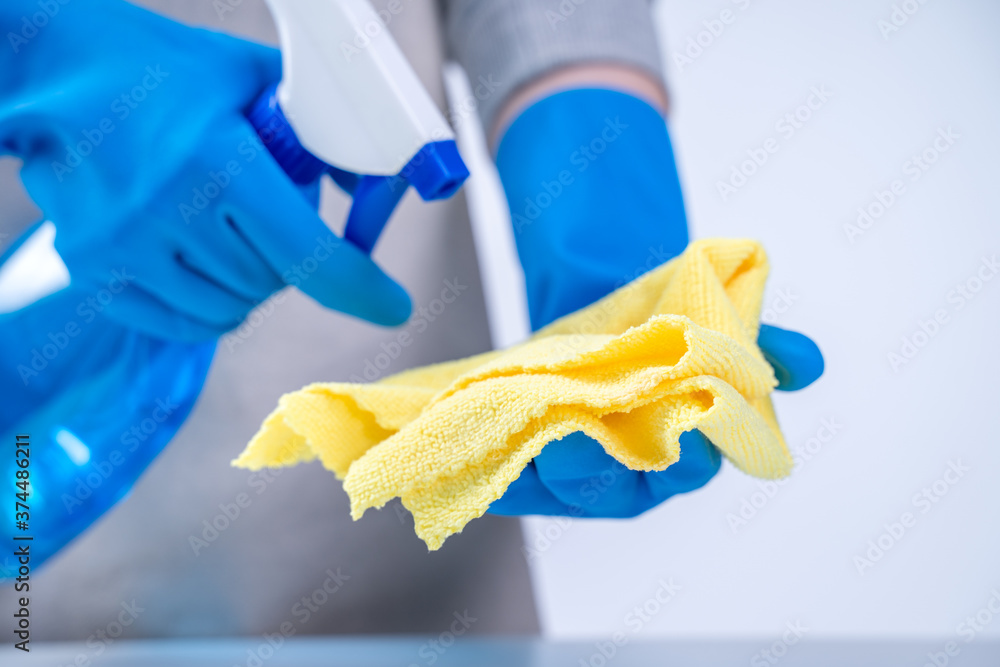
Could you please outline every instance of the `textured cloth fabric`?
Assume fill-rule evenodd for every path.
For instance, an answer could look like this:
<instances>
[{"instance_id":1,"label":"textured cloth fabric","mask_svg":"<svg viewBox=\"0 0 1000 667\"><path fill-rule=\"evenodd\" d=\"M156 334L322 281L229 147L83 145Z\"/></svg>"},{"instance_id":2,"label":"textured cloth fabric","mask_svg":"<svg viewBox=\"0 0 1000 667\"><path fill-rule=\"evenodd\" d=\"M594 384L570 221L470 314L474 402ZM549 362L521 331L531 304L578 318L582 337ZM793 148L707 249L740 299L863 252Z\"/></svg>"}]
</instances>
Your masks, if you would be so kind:
<instances>
[{"instance_id":1,"label":"textured cloth fabric","mask_svg":"<svg viewBox=\"0 0 1000 667\"><path fill-rule=\"evenodd\" d=\"M633 470L663 470L680 459L679 435L698 428L741 470L757 477L776 478L790 473L792 462L774 416L769 394L778 382L756 344L762 295L769 265L760 244L747 240L709 240L692 243L682 255L588 307L554 322L520 346L408 371L371 384L319 383L285 396L234 465L252 469L317 460L344 481L354 519L398 496L414 516L416 533L433 549L487 510L547 443L578 431L598 440L608 453Z\"/></svg>"},{"instance_id":2,"label":"textured cloth fabric","mask_svg":"<svg viewBox=\"0 0 1000 667\"><path fill-rule=\"evenodd\" d=\"M510 94L548 71L575 63L600 62L629 65L663 78L661 56L648 0L444 0L447 41L452 56L464 67L477 94L480 116L488 132L495 115Z\"/></svg>"}]
</instances>

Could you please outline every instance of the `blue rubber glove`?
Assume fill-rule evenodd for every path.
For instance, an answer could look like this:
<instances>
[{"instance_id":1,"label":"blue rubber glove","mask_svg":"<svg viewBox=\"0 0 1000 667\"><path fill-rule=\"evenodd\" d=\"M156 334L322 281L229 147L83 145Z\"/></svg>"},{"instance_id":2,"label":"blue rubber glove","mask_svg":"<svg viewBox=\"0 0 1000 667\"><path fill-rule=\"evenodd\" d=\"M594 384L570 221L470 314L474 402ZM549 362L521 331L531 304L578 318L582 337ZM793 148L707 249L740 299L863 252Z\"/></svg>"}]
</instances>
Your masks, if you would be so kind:
<instances>
[{"instance_id":1,"label":"blue rubber glove","mask_svg":"<svg viewBox=\"0 0 1000 667\"><path fill-rule=\"evenodd\" d=\"M516 243L525 275L531 323L535 330L559 317L586 306L682 252L689 242L682 195L667 129L661 115L647 103L625 94L606 90L575 90L550 96L524 111L506 132L498 150L497 163L512 214ZM622 518L636 516L672 496L703 487L721 467L721 453L698 430L682 433L680 461L661 472L631 471L605 452L598 442L578 432L546 446L500 499L492 504L489 512L508 515L532 514ZM808 337L764 325L758 341L768 361L774 366L781 390L804 388L822 374L823 359L816 345Z\"/></svg>"},{"instance_id":2,"label":"blue rubber glove","mask_svg":"<svg viewBox=\"0 0 1000 667\"><path fill-rule=\"evenodd\" d=\"M280 55L275 50L213 32L189 28L120 0L48 3L55 9L39 28L33 16L43 14L37 0L5 0L0 5L0 27L11 43L0 50L0 152L24 159L21 176L28 193L57 228L56 247L70 271L74 290L92 294L111 287L116 296L101 308L111 318L159 337L186 340L212 339L239 324L252 307L286 284L293 284L327 307L384 325L404 323L410 312L409 296L361 251L333 235L316 214L313 203L283 174L243 115L246 108L267 85L281 78Z\"/></svg>"}]
</instances>

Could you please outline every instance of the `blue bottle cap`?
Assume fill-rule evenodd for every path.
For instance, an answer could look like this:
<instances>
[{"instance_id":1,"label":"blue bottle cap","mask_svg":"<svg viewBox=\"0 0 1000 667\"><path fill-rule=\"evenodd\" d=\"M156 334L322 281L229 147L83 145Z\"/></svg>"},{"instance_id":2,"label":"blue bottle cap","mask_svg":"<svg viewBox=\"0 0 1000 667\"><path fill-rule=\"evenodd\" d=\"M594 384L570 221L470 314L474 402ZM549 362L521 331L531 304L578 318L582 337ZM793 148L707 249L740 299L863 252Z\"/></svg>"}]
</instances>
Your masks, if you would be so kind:
<instances>
[{"instance_id":1,"label":"blue bottle cap","mask_svg":"<svg viewBox=\"0 0 1000 667\"><path fill-rule=\"evenodd\" d=\"M326 164L303 147L281 108L277 96L277 83L265 90L255 101L247 113L247 117L263 143L279 165L294 182L301 185L312 183L326 170Z\"/></svg>"}]
</instances>

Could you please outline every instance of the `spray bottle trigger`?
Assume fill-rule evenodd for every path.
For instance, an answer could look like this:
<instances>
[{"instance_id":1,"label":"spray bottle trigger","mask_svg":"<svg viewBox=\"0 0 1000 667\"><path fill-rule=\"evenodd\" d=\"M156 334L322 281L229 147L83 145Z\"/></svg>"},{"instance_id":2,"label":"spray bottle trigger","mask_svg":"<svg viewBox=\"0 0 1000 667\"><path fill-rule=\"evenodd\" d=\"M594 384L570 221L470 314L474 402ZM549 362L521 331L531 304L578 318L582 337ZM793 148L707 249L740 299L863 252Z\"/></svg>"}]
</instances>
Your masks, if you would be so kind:
<instances>
[{"instance_id":1,"label":"spray bottle trigger","mask_svg":"<svg viewBox=\"0 0 1000 667\"><path fill-rule=\"evenodd\" d=\"M361 176L353 188L353 202L344 231L344 238L368 254L371 253L381 233L399 202L407 190L408 184L405 179L398 176Z\"/></svg>"},{"instance_id":2,"label":"spray bottle trigger","mask_svg":"<svg viewBox=\"0 0 1000 667\"><path fill-rule=\"evenodd\" d=\"M424 201L448 198L456 192L470 175L460 156L453 140L430 143L422 147L397 176L361 176L350 190L333 172L334 180L353 196L353 203L344 232L344 238L370 254L388 220L409 186L413 186Z\"/></svg>"},{"instance_id":3,"label":"spray bottle trigger","mask_svg":"<svg viewBox=\"0 0 1000 667\"><path fill-rule=\"evenodd\" d=\"M247 117L271 155L312 204L316 206L318 197L317 184L322 173L328 173L337 185L354 199L344 233L345 238L370 254L388 220L409 186L413 185L423 200L428 201L451 197L470 175L453 140L431 142L423 146L396 176L360 175L325 163L303 147L278 101L277 86L272 85L262 92L247 111Z\"/></svg>"}]
</instances>

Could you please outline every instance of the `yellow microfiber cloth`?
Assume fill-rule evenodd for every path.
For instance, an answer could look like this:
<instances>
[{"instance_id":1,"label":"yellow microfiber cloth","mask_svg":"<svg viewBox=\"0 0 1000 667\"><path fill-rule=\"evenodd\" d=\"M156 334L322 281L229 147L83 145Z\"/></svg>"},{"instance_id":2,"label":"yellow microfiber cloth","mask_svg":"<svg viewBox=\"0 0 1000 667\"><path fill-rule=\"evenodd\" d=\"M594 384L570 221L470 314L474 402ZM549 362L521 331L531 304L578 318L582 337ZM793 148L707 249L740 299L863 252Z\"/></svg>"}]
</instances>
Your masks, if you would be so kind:
<instances>
[{"instance_id":1,"label":"yellow microfiber cloth","mask_svg":"<svg viewBox=\"0 0 1000 667\"><path fill-rule=\"evenodd\" d=\"M318 383L282 397L280 403L233 465L251 469L292 465L317 458L344 483L354 519L398 496L414 516L416 532L432 550L486 511L548 443L580 430L601 443L606 452L633 470L663 470L680 459L679 435L697 428L738 468L756 477L775 478L789 474L793 463L781 435L769 397L778 382L756 343L768 263L760 243L749 240L705 240L692 243L684 253L590 306L558 320L513 348L407 371L370 384Z\"/></svg>"}]
</instances>

